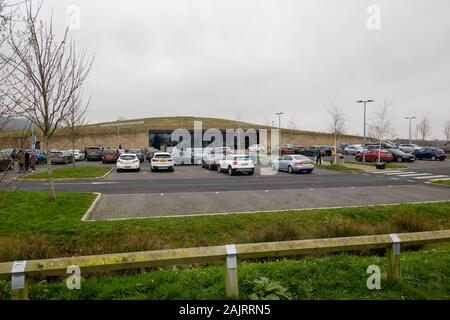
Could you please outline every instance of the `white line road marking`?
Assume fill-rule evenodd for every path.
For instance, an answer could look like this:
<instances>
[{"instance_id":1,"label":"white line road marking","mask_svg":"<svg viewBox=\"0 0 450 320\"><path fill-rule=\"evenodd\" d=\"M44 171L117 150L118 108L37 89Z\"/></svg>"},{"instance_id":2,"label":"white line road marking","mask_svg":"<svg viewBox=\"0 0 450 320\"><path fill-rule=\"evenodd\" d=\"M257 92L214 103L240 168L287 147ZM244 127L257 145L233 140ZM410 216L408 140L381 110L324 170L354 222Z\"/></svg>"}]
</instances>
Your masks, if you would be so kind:
<instances>
[{"instance_id":1,"label":"white line road marking","mask_svg":"<svg viewBox=\"0 0 450 320\"><path fill-rule=\"evenodd\" d=\"M390 179L395 180L400 180L400 178L391 177Z\"/></svg>"},{"instance_id":2,"label":"white line road marking","mask_svg":"<svg viewBox=\"0 0 450 320\"><path fill-rule=\"evenodd\" d=\"M396 173L405 173L401 171L396 170L398 171L392 171L376 172L371 172L374 174L381 174Z\"/></svg>"},{"instance_id":3,"label":"white line road marking","mask_svg":"<svg viewBox=\"0 0 450 320\"><path fill-rule=\"evenodd\" d=\"M417 172L398 172L394 173L387 173L384 175L390 175L388 176L392 175L396 175L407 174L414 174Z\"/></svg>"},{"instance_id":4,"label":"white line road marking","mask_svg":"<svg viewBox=\"0 0 450 320\"><path fill-rule=\"evenodd\" d=\"M434 176L418 177L414 177L414 179L429 179L444 178L448 178L448 176L444 175L436 175Z\"/></svg>"},{"instance_id":5,"label":"white line road marking","mask_svg":"<svg viewBox=\"0 0 450 320\"><path fill-rule=\"evenodd\" d=\"M116 184L119 182L93 182L90 184L95 185L111 184Z\"/></svg>"},{"instance_id":6,"label":"white line road marking","mask_svg":"<svg viewBox=\"0 0 450 320\"><path fill-rule=\"evenodd\" d=\"M430 181L446 181L450 180L450 178L442 178L438 179L430 179Z\"/></svg>"},{"instance_id":7,"label":"white line road marking","mask_svg":"<svg viewBox=\"0 0 450 320\"><path fill-rule=\"evenodd\" d=\"M400 177L411 177L418 176L431 175L433 174L427 173L415 173L413 174L407 174L397 175Z\"/></svg>"}]
</instances>

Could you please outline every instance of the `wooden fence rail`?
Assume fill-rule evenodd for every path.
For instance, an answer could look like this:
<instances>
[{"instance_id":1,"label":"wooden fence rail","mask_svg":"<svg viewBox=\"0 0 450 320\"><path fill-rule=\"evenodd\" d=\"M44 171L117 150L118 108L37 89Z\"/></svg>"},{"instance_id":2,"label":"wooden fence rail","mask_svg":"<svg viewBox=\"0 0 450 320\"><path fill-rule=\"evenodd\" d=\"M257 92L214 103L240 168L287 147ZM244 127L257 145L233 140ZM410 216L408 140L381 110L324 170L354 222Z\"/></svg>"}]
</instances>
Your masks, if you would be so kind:
<instances>
[{"instance_id":1,"label":"wooden fence rail","mask_svg":"<svg viewBox=\"0 0 450 320\"><path fill-rule=\"evenodd\" d=\"M27 299L27 280L31 278L50 276L65 276L69 266L78 266L83 275L89 273L174 265L220 261L226 261L225 289L227 297L234 298L238 297L237 259L300 255L306 254L345 251L357 251L371 249L386 249L387 261L387 274L389 278L400 278L400 246L404 247L450 241L450 230L440 230L411 233L318 239L278 242L246 244L191 248L139 252L51 259L22 261L0 263L0 280L11 279L12 299Z\"/></svg>"}]
</instances>

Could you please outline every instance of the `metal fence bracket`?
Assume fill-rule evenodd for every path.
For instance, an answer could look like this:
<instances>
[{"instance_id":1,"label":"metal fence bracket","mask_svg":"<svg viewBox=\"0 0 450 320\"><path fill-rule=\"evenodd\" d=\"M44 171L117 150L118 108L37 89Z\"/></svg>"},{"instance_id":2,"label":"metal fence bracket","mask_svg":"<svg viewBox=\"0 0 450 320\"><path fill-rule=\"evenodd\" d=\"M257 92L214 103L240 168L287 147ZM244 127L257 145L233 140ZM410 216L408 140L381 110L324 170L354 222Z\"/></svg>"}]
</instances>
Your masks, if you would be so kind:
<instances>
[{"instance_id":1,"label":"metal fence bracket","mask_svg":"<svg viewBox=\"0 0 450 320\"><path fill-rule=\"evenodd\" d=\"M24 289L25 287L25 270L27 262L28 261L15 261L11 270L11 289L13 290Z\"/></svg>"},{"instance_id":2,"label":"metal fence bracket","mask_svg":"<svg viewBox=\"0 0 450 320\"><path fill-rule=\"evenodd\" d=\"M400 243L401 241L397 234L390 234L390 236L393 242L393 247L392 247L394 256L395 255L400 255Z\"/></svg>"}]
</instances>

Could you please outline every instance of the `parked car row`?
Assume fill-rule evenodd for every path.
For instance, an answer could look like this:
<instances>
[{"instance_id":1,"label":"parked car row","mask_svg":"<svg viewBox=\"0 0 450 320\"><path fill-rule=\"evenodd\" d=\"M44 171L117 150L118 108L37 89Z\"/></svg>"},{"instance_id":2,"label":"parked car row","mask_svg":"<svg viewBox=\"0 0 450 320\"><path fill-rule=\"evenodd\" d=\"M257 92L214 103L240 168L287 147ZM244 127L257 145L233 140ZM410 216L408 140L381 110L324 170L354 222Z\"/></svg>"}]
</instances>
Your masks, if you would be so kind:
<instances>
[{"instance_id":1,"label":"parked car row","mask_svg":"<svg viewBox=\"0 0 450 320\"><path fill-rule=\"evenodd\" d=\"M369 162L372 161L390 162L394 161L399 162L413 162L417 159L422 160L427 159L435 161L437 160L444 161L447 157L444 151L441 149L429 147L421 148L415 150L411 153L406 152L401 149L396 148L396 149L391 148L387 149L380 148L379 145L370 145L366 147L366 152L358 152L355 157L357 161L362 161L364 160Z\"/></svg>"}]
</instances>

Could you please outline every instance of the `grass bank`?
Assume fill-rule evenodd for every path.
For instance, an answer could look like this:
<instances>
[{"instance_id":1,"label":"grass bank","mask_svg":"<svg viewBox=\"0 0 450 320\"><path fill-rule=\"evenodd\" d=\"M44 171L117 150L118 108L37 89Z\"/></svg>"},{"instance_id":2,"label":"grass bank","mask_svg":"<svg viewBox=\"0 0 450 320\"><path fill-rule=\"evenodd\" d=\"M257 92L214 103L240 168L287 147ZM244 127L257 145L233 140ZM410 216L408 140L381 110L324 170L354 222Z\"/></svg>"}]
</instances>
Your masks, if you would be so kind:
<instances>
[{"instance_id":1,"label":"grass bank","mask_svg":"<svg viewBox=\"0 0 450 320\"><path fill-rule=\"evenodd\" d=\"M324 165L323 163L322 165L318 164L316 167L324 169L335 170L353 173L362 172L363 170L356 168L349 167L344 165L336 164Z\"/></svg>"},{"instance_id":2,"label":"grass bank","mask_svg":"<svg viewBox=\"0 0 450 320\"><path fill-rule=\"evenodd\" d=\"M109 167L104 167L80 166L82 167L58 168L53 169L53 177L56 179L91 179L104 177L103 176L112 169ZM23 178L29 180L44 179L48 178L46 170L41 172L36 172Z\"/></svg>"},{"instance_id":3,"label":"grass bank","mask_svg":"<svg viewBox=\"0 0 450 320\"><path fill-rule=\"evenodd\" d=\"M401 280L392 281L382 277L380 290L369 290L366 285L368 265L376 265L380 267L382 274L386 272L386 258L379 256L369 256L363 257L345 254L336 255L322 258L307 257L297 260L284 260L257 263L239 262L239 290L241 299L248 299L253 296L264 297L271 293L280 298L297 299L396 299L400 300L421 299L450 299L450 293L450 245L441 245L431 249L415 252L402 252L401 258L402 274ZM64 281L49 281L31 282L29 289L31 299L151 299L224 299L224 267L216 265L191 268L174 268L143 273L83 278L80 290L67 290ZM0 299L10 299L9 282L0 282Z\"/></svg>"},{"instance_id":4,"label":"grass bank","mask_svg":"<svg viewBox=\"0 0 450 320\"><path fill-rule=\"evenodd\" d=\"M441 180L437 181L433 181L434 184L437 184L450 186L450 180Z\"/></svg>"},{"instance_id":5,"label":"grass bank","mask_svg":"<svg viewBox=\"0 0 450 320\"><path fill-rule=\"evenodd\" d=\"M82 222L81 218L94 200L95 195L88 193L57 193L57 201L49 201L48 193L16 192L8 192L0 191L0 261L9 261L120 252L217 245L233 243L265 242L346 236L352 236L398 232L414 232L450 228L450 202L426 204L385 206L265 213L230 215L108 221Z\"/></svg>"}]
</instances>

